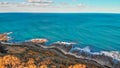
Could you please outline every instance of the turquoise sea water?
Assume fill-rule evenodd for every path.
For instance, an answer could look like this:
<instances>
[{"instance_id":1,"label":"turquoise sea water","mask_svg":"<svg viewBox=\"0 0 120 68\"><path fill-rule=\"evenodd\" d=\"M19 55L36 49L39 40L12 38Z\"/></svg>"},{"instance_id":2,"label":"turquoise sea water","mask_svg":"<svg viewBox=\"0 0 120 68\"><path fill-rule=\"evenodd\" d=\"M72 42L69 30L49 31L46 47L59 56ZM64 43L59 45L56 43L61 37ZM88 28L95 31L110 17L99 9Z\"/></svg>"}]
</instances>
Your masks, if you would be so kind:
<instances>
[{"instance_id":1,"label":"turquoise sea water","mask_svg":"<svg viewBox=\"0 0 120 68\"><path fill-rule=\"evenodd\" d=\"M0 33L9 32L13 32L13 34L11 36L15 39L11 40L15 42L20 42L34 38L46 38L50 41L47 43L52 43L58 41L75 42L79 43L75 46L82 47L89 46L91 49L96 50L115 50L120 51L120 14L114 14L96 13L66 13L68 14L62 13L24 13L0 13Z\"/></svg>"}]
</instances>

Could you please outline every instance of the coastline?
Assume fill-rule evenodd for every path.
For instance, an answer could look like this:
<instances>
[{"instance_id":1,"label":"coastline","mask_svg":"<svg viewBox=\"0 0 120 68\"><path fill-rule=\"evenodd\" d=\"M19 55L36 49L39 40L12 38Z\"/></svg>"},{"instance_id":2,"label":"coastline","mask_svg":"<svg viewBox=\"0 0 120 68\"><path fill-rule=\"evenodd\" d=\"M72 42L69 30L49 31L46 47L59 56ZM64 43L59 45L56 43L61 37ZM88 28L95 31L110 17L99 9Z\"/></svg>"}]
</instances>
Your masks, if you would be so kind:
<instances>
[{"instance_id":1,"label":"coastline","mask_svg":"<svg viewBox=\"0 0 120 68\"><path fill-rule=\"evenodd\" d=\"M63 56L62 57L64 56L65 58L67 54L68 57L68 55L76 58L73 59L78 59L83 60L82 62L86 63L86 61L90 61L87 63L91 63L95 64L94 63L99 65L103 67L102 68L106 67L109 68L119 68L120 66L119 67L120 63L120 52L116 51L106 51L94 52L90 52L92 51L88 48L90 47L79 48L75 47L74 49L73 46L75 45L70 43L72 42L63 42L61 41L57 43L55 42L56 43L52 42L52 43L47 45L41 44L39 46L39 43L33 42L35 43L31 42L32 39L28 41L24 41L23 39L23 42L13 42L15 43L11 42L9 44L9 41L1 43L1 45L6 45L4 46L8 45L8 46L10 45L11 47L15 45L20 45L17 47L22 46L26 45L24 46L26 47L30 45L34 48L35 46L35 50L37 46L38 48L41 47L44 49L48 49L46 50L52 49L56 52L61 52L59 53Z\"/></svg>"},{"instance_id":2,"label":"coastline","mask_svg":"<svg viewBox=\"0 0 120 68\"><path fill-rule=\"evenodd\" d=\"M49 41L48 40L43 38L39 38L28 40L21 42L8 42L12 39L9 38L12 38L8 36L12 33L14 32L9 32L7 33L0 34L0 41L1 45L7 45L12 46L17 45L21 46L22 45L27 45L27 46L29 45L36 46L36 45L41 47L45 49L53 49L57 50L56 49L62 53L62 54L66 55L70 55L75 57L81 59L91 60L96 62L102 65L107 64L105 65L113 68L113 65L120 65L120 52L118 51L107 51L91 52L91 51L89 47L89 46L82 48L74 46L78 43L72 42L61 42L63 41L54 42L50 44L44 44ZM112 62L112 66L111 64ZM104 61L105 60L107 61Z\"/></svg>"},{"instance_id":3,"label":"coastline","mask_svg":"<svg viewBox=\"0 0 120 68\"><path fill-rule=\"evenodd\" d=\"M6 53L8 52L13 55L18 53L19 54L23 54L18 52L22 49L27 48L29 50L35 51L33 50L38 51L40 51L48 49L46 50L49 51L53 51L51 52L58 54L56 55L60 57L60 56L64 58L66 57L71 58L73 58L74 61L75 59L80 62L77 62L78 65L78 63L82 63L86 65L87 67L87 63L89 65L98 66L95 68L99 67L97 68L119 68L120 64L120 61L113 61L113 59L108 56L102 55L95 55L90 57L94 57L92 59L89 57L89 53L84 51L81 51L81 55L78 56L77 53L77 51L73 51L71 54L69 51L72 47L72 45L67 46L69 45L58 44L60 43L49 45L51 46L47 46L44 44L36 43L29 42L25 42L17 44L11 43L7 44L5 43L1 43L2 47L6 50L8 51L5 53L2 53L6 55L8 54ZM18 49L18 51L16 51L13 49L19 48L20 46L20 50ZM11 50L12 47L12 52Z\"/></svg>"},{"instance_id":4,"label":"coastline","mask_svg":"<svg viewBox=\"0 0 120 68\"><path fill-rule=\"evenodd\" d=\"M81 1L75 0L71 1L43 0L28 0L14 1L8 0L4 1L0 0L0 26L1 24L0 31L0 68L120 68L120 10L118 1L106 1Z\"/></svg>"}]
</instances>

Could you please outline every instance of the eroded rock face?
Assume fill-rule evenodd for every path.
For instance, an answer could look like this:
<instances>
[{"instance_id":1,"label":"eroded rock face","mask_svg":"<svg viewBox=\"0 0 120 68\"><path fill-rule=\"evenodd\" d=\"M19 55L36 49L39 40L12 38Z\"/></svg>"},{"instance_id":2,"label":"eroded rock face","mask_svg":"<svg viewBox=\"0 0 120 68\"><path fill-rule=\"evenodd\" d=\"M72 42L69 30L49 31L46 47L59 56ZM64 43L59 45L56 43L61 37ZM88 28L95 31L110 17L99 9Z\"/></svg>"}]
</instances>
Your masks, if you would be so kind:
<instances>
[{"instance_id":1,"label":"eroded rock face","mask_svg":"<svg viewBox=\"0 0 120 68\"><path fill-rule=\"evenodd\" d=\"M69 55L67 55L63 53L58 49L54 48L43 48L43 45L39 45L32 43L24 43L22 44L17 45L11 44L13 45L5 44L1 44L0 47L1 45L0 49L2 48L2 50L0 50L0 64L0 68L109 68L107 67L106 67L102 65L97 63L97 62L90 60L77 58L73 56L68 54Z\"/></svg>"}]
</instances>

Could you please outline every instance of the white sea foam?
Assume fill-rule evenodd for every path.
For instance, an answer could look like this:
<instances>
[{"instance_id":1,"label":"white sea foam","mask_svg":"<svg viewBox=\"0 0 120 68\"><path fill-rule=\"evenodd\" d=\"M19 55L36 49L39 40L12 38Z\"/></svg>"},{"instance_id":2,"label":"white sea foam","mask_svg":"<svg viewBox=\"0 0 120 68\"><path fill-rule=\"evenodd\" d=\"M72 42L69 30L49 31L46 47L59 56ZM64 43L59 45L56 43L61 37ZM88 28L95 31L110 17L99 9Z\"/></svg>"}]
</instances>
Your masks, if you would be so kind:
<instances>
[{"instance_id":1,"label":"white sea foam","mask_svg":"<svg viewBox=\"0 0 120 68\"><path fill-rule=\"evenodd\" d=\"M119 61L120 61L120 52L118 51L105 51L95 52L91 52L90 48L88 46L84 48L82 48L76 47L71 49L70 52L78 51L78 54L82 52L80 51L84 52L94 55L104 55L110 57Z\"/></svg>"},{"instance_id":2,"label":"white sea foam","mask_svg":"<svg viewBox=\"0 0 120 68\"><path fill-rule=\"evenodd\" d=\"M69 45L78 44L74 42L66 42L56 41L58 42L54 42L58 44Z\"/></svg>"},{"instance_id":3,"label":"white sea foam","mask_svg":"<svg viewBox=\"0 0 120 68\"><path fill-rule=\"evenodd\" d=\"M76 51L80 51L82 49L78 47L75 47L71 49L70 52Z\"/></svg>"},{"instance_id":4,"label":"white sea foam","mask_svg":"<svg viewBox=\"0 0 120 68\"><path fill-rule=\"evenodd\" d=\"M9 33L4 33L8 35L9 35L13 33L14 32L7 32Z\"/></svg>"},{"instance_id":5,"label":"white sea foam","mask_svg":"<svg viewBox=\"0 0 120 68\"><path fill-rule=\"evenodd\" d=\"M105 55L108 56L109 56L120 61L120 52L116 51L109 51L111 52L105 51L101 51L100 53Z\"/></svg>"},{"instance_id":6,"label":"white sea foam","mask_svg":"<svg viewBox=\"0 0 120 68\"><path fill-rule=\"evenodd\" d=\"M86 52L91 52L90 48L89 47L89 46L86 47L82 49L82 50Z\"/></svg>"},{"instance_id":7,"label":"white sea foam","mask_svg":"<svg viewBox=\"0 0 120 68\"><path fill-rule=\"evenodd\" d=\"M90 47L88 46L83 48L77 47L70 48L72 49L68 52L70 53L71 52L76 52L78 54L82 52L87 53L85 54L89 56L88 57L91 55L104 55L110 57L119 61L120 61L120 52L116 51L112 51L108 52L110 51L105 51L95 52L91 52ZM56 44L69 45L73 45L77 43L71 42L64 42L58 41L54 43ZM51 47L52 47L52 46L51 45Z\"/></svg>"}]
</instances>

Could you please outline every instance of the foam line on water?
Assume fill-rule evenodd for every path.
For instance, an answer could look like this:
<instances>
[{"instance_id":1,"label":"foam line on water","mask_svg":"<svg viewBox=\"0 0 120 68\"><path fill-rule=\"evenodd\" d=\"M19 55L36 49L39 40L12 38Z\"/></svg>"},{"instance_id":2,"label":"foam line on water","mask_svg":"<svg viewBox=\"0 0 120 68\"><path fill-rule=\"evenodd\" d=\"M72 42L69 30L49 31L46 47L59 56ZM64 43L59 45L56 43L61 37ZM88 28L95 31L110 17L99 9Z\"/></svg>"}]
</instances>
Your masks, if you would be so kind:
<instances>
[{"instance_id":1,"label":"foam line on water","mask_svg":"<svg viewBox=\"0 0 120 68\"><path fill-rule=\"evenodd\" d=\"M88 46L84 48L82 48L76 47L71 49L70 52L77 51L79 51L79 54L81 50L82 51L89 53L93 55L103 55L108 56L119 61L120 61L120 52L118 51L105 51L95 52L91 52L90 48Z\"/></svg>"}]
</instances>

